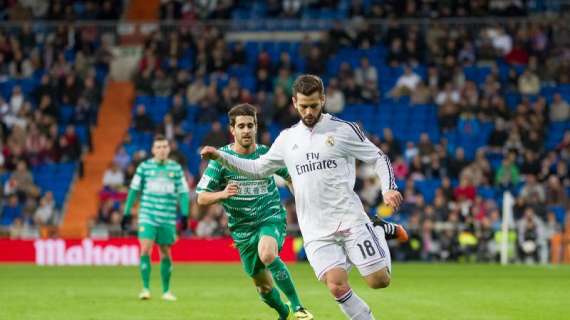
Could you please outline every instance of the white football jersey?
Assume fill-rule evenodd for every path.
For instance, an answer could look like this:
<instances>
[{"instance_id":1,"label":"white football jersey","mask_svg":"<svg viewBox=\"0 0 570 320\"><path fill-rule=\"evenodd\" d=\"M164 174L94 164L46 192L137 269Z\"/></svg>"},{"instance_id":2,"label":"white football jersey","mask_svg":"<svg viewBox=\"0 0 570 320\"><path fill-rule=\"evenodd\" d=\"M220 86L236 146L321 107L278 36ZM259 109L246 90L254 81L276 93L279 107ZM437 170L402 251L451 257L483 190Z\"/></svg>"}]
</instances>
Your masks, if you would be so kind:
<instances>
[{"instance_id":1,"label":"white football jersey","mask_svg":"<svg viewBox=\"0 0 570 320\"><path fill-rule=\"evenodd\" d=\"M380 149L370 142L356 124L342 120L328 114L322 114L321 118L312 129L300 122L280 133L267 153L255 160L242 159L223 152L219 161L227 167L249 177L256 178L266 177L285 165L292 179L297 212L301 232L306 242L320 238L370 221L358 196L354 191L355 177L355 158L373 165L380 178L383 192L397 189L393 172L389 159Z\"/></svg>"}]
</instances>

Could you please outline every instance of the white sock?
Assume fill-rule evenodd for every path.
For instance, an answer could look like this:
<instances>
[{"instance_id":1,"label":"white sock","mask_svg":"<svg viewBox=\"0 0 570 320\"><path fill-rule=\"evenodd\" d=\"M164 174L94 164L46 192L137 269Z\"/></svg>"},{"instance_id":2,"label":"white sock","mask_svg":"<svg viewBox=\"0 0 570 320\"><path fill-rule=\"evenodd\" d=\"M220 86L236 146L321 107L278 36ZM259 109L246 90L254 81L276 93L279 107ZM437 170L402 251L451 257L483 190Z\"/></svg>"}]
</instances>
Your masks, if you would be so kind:
<instances>
[{"instance_id":1,"label":"white sock","mask_svg":"<svg viewBox=\"0 0 570 320\"><path fill-rule=\"evenodd\" d=\"M377 226L373 228L378 236L378 238L379 244L386 254L386 261L388 269L388 270L391 274L391 257L389 247L386 240L385 233L384 229L380 226Z\"/></svg>"},{"instance_id":2,"label":"white sock","mask_svg":"<svg viewBox=\"0 0 570 320\"><path fill-rule=\"evenodd\" d=\"M375 320L370 309L366 303L351 290L346 293L342 296L336 299L341 309L348 319L357 320Z\"/></svg>"}]
</instances>

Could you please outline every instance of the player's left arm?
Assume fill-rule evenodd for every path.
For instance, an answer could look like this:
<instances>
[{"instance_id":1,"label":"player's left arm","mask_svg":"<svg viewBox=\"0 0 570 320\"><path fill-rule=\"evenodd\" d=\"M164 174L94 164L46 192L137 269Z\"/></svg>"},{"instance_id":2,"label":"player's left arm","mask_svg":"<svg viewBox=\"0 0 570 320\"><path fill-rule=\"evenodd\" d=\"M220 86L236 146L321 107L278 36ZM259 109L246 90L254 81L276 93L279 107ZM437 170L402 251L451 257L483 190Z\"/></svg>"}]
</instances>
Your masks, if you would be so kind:
<instances>
[{"instance_id":1,"label":"player's left arm","mask_svg":"<svg viewBox=\"0 0 570 320\"><path fill-rule=\"evenodd\" d=\"M403 199L397 187L391 163L387 155L384 153L367 138L357 124L351 123L342 127L340 134L340 148L344 151L347 156L353 157L369 164L372 164L376 173L380 178L382 192L385 203L396 209L399 207Z\"/></svg>"},{"instance_id":2,"label":"player's left arm","mask_svg":"<svg viewBox=\"0 0 570 320\"><path fill-rule=\"evenodd\" d=\"M189 213L189 203L190 205L189 189L188 185L183 169L180 167L178 170L176 182L176 191L179 197L179 204L181 212L184 217L188 217Z\"/></svg>"},{"instance_id":3,"label":"player's left arm","mask_svg":"<svg viewBox=\"0 0 570 320\"><path fill-rule=\"evenodd\" d=\"M200 150L201 158L208 160L216 160L225 167L231 170L250 178L257 179L266 178L285 166L283 146L284 142L283 132L276 139L270 148L268 152L256 159L244 159L222 151L219 151L210 146L206 146Z\"/></svg>"}]
</instances>

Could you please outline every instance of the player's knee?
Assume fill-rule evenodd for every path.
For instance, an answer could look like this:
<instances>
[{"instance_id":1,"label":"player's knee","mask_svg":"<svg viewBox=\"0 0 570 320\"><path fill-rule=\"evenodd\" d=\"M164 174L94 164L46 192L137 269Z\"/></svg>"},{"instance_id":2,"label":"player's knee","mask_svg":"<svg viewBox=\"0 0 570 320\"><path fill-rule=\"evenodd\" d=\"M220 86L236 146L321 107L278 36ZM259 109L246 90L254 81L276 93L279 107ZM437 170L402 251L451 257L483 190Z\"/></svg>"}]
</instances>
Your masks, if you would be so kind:
<instances>
[{"instance_id":1,"label":"player's knee","mask_svg":"<svg viewBox=\"0 0 570 320\"><path fill-rule=\"evenodd\" d=\"M350 289L350 287L347 282L335 281L327 281L327 286L330 292L333 296L337 298L342 296L347 293Z\"/></svg>"},{"instance_id":2,"label":"player's knee","mask_svg":"<svg viewBox=\"0 0 570 320\"><path fill-rule=\"evenodd\" d=\"M342 297L344 295L349 291L350 291L350 286L349 288L348 284L343 284L339 285L333 284L328 287L331 294L336 298Z\"/></svg>"},{"instance_id":3,"label":"player's knee","mask_svg":"<svg viewBox=\"0 0 570 320\"><path fill-rule=\"evenodd\" d=\"M263 294L267 294L271 292L272 288L273 287L269 284L258 284L257 283L256 288L258 292L258 293Z\"/></svg>"},{"instance_id":4,"label":"player's knee","mask_svg":"<svg viewBox=\"0 0 570 320\"><path fill-rule=\"evenodd\" d=\"M144 246L142 247L141 248L141 255L150 255L152 252L152 246L148 247Z\"/></svg>"},{"instance_id":5,"label":"player's knee","mask_svg":"<svg viewBox=\"0 0 570 320\"><path fill-rule=\"evenodd\" d=\"M261 252L259 257L263 264L266 265L266 266L271 264L276 258L277 257L275 253L268 250L269 251L263 251Z\"/></svg>"}]
</instances>

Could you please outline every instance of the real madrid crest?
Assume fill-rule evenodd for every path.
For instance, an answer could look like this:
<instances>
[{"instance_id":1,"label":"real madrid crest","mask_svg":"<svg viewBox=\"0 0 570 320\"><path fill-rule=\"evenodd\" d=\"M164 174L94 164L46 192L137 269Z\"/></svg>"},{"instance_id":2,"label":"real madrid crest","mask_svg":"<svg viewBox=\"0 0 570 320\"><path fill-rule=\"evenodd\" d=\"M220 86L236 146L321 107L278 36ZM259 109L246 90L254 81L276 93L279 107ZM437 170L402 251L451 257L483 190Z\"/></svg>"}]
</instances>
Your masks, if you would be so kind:
<instances>
[{"instance_id":1,"label":"real madrid crest","mask_svg":"<svg viewBox=\"0 0 570 320\"><path fill-rule=\"evenodd\" d=\"M329 136L328 138L327 136L326 143L326 144L332 147L333 145L334 147L335 141L333 136Z\"/></svg>"}]
</instances>

